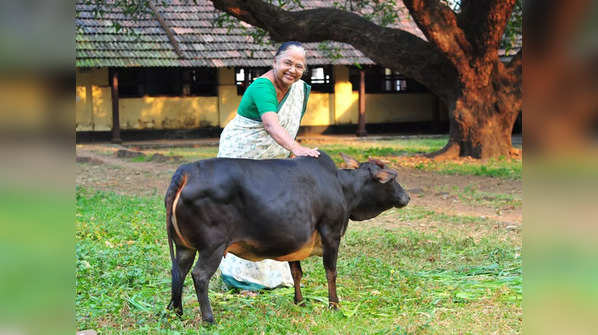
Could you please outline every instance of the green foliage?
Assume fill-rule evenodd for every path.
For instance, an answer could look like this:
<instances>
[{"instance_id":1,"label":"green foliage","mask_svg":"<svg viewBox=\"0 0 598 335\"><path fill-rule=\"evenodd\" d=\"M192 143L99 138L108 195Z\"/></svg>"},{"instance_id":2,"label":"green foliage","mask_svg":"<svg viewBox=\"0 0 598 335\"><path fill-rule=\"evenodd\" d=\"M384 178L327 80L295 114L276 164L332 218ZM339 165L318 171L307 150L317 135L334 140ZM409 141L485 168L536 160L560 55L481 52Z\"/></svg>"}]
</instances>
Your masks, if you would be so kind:
<instances>
[{"instance_id":1,"label":"green foliage","mask_svg":"<svg viewBox=\"0 0 598 335\"><path fill-rule=\"evenodd\" d=\"M274 44L270 39L267 31L259 27L252 26L242 25L239 20L230 14L226 12L218 12L218 14L212 22L212 26L220 28L226 28L228 34L234 29L241 29L245 35L250 36L253 42L259 45L264 46L268 45L273 46ZM253 51L251 51L250 57L253 57Z\"/></svg>"},{"instance_id":2,"label":"green foliage","mask_svg":"<svg viewBox=\"0 0 598 335\"><path fill-rule=\"evenodd\" d=\"M95 329L105 333L173 333L186 334L207 333L227 334L250 333L298 333L359 334L471 332L476 333L515 333L521 331L521 260L518 239L512 240L509 232L491 229L491 222L474 218L444 216L419 208L407 208L384 213L384 220L394 223L388 227L378 227L363 223L351 223L341 244L338 263L338 292L341 299L341 309L337 312L327 309L327 286L321 258L314 257L302 262L304 273L302 290L306 299L305 307L293 304L293 288L285 288L262 292L254 297L246 297L225 289L217 277L211 281L210 297L217 322L215 326L202 326L191 279L187 278L183 297L185 313L180 319L165 309L170 297L170 263L164 227L166 221L161 197L130 197L78 188L76 195L76 329ZM423 222L442 220L448 224L434 230L417 230L400 222ZM462 226L469 224L488 228L488 233L474 239Z\"/></svg>"},{"instance_id":3,"label":"green foliage","mask_svg":"<svg viewBox=\"0 0 598 335\"><path fill-rule=\"evenodd\" d=\"M333 41L323 41L318 44L318 50L324 53L325 56L334 60L338 60L342 58L341 48L337 45L333 45Z\"/></svg>"},{"instance_id":4,"label":"green foliage","mask_svg":"<svg viewBox=\"0 0 598 335\"><path fill-rule=\"evenodd\" d=\"M128 20L137 21L148 17L148 16L153 14L147 2L148 1L128 0L116 0L112 1L102 0L86 0L84 4L93 6L92 14L97 18L104 19L104 14L112 8L117 8L121 9L123 13ZM123 33L132 36L140 37L133 27L124 27L118 21L106 20L111 22L114 33ZM161 0L163 5L168 3L167 1ZM81 27L76 23L78 31Z\"/></svg>"},{"instance_id":5,"label":"green foliage","mask_svg":"<svg viewBox=\"0 0 598 335\"><path fill-rule=\"evenodd\" d=\"M387 1L376 1L354 0L352 1L334 1L333 6L338 9L356 13L360 15L364 18L384 27L388 26L396 22L399 17L400 12L397 11L398 4L395 0Z\"/></svg>"},{"instance_id":6,"label":"green foliage","mask_svg":"<svg viewBox=\"0 0 598 335\"><path fill-rule=\"evenodd\" d=\"M510 18L505 28L502 41L501 42L500 47L505 49L507 55L511 55L514 53L512 51L513 47L519 47L522 42L523 30L522 32L523 11L523 7L522 0L517 0L514 8Z\"/></svg>"}]
</instances>

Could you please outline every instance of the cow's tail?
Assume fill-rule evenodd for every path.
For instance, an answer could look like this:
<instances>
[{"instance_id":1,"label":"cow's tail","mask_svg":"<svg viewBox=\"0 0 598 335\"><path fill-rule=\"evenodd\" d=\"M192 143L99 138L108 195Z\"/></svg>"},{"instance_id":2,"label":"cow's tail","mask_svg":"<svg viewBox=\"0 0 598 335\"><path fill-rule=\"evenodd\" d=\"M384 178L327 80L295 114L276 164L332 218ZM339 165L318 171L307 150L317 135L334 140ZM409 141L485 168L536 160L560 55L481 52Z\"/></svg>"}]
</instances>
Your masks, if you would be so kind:
<instances>
[{"instance_id":1,"label":"cow's tail","mask_svg":"<svg viewBox=\"0 0 598 335\"><path fill-rule=\"evenodd\" d=\"M175 231L179 239L185 246L190 247L181 234L175 217L173 218L175 211L175 207L181 192L187 181L187 177L182 168L178 168L173 177L165 195L166 219L166 227L171 261L174 266L176 263L174 252L172 231Z\"/></svg>"}]
</instances>

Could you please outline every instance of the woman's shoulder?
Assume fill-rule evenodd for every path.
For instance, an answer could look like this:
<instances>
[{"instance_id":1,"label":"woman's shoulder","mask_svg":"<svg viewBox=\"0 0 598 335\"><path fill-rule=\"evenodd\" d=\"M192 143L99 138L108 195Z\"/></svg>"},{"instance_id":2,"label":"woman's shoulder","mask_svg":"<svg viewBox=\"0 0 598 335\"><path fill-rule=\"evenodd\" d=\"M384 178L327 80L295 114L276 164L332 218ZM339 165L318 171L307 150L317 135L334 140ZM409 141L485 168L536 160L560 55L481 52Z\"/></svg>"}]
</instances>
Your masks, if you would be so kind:
<instances>
[{"instance_id":1,"label":"woman's shoulder","mask_svg":"<svg viewBox=\"0 0 598 335\"><path fill-rule=\"evenodd\" d=\"M251 86L256 87L263 87L272 88L273 90L274 86L273 84L268 78L264 77L258 77L250 84L250 88Z\"/></svg>"},{"instance_id":2,"label":"woman's shoulder","mask_svg":"<svg viewBox=\"0 0 598 335\"><path fill-rule=\"evenodd\" d=\"M274 86L270 80L266 78L262 77L258 77L260 78L257 78L251 83L247 89L247 91L252 92L256 91L260 93L271 93L275 94L275 90Z\"/></svg>"},{"instance_id":3,"label":"woman's shoulder","mask_svg":"<svg viewBox=\"0 0 598 335\"><path fill-rule=\"evenodd\" d=\"M269 85L273 86L273 84L271 80L266 77L265 77L262 76L255 79L252 84L259 85Z\"/></svg>"}]
</instances>

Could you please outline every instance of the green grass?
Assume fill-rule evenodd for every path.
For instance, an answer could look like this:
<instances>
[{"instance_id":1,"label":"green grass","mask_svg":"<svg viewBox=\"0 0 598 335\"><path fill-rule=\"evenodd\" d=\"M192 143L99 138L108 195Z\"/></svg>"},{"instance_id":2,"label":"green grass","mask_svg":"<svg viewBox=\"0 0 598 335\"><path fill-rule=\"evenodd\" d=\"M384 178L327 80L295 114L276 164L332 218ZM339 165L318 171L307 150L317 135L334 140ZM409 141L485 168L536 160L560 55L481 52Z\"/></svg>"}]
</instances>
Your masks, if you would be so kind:
<instances>
[{"instance_id":1,"label":"green grass","mask_svg":"<svg viewBox=\"0 0 598 335\"><path fill-rule=\"evenodd\" d=\"M497 209L506 208L521 208L523 204L522 199L520 195L486 192L478 190L475 185L468 185L462 188L458 186L453 186L450 188L445 185L442 185L435 188L436 192L445 192L457 198L464 203L476 206L492 207Z\"/></svg>"},{"instance_id":2,"label":"green grass","mask_svg":"<svg viewBox=\"0 0 598 335\"><path fill-rule=\"evenodd\" d=\"M415 207L389 211L381 215L380 226L373 223L351 223L339 251L337 287L342 306L340 312L327 309L327 286L321 258L314 257L302 262L304 272L303 289L306 306L294 306L292 288L286 288L266 291L254 297L244 297L224 289L218 278L212 279L210 297L217 324L210 327L201 324L197 303L190 278L186 280L184 294L185 315L180 319L165 309L170 297L170 263L164 228L165 223L162 197L130 197L77 188L76 196L76 329L95 329L105 333L126 332L136 334L159 333L275 334L298 333L350 334L425 333L517 333L521 331L521 272L520 239L516 233L493 229L494 222L471 217L450 216ZM436 229L416 229L407 224L435 223Z\"/></svg>"},{"instance_id":3,"label":"green grass","mask_svg":"<svg viewBox=\"0 0 598 335\"><path fill-rule=\"evenodd\" d=\"M481 176L496 177L514 179L521 179L522 171L522 160L513 160L502 158L490 159L486 161L476 161L460 163L449 161L430 161L417 163L414 168L427 171L433 171L444 174L453 175L468 175Z\"/></svg>"},{"instance_id":4,"label":"green grass","mask_svg":"<svg viewBox=\"0 0 598 335\"><path fill-rule=\"evenodd\" d=\"M385 140L350 140L342 142L336 141L326 141L306 139L302 141L303 146L316 147L327 152L336 163L340 164L342 160L339 153L346 153L361 162L366 161L370 157L377 157L400 161L400 157L406 157L438 151L446 144L448 136L436 138L420 138ZM470 175L517 179L521 179L522 161L499 158L485 161L477 161L473 160L457 162L448 161L444 162L438 162L427 160L411 165L417 169L452 175ZM171 157L178 157L181 162L187 162L216 157L218 150L218 146L203 146L190 148L156 149L144 151L144 156L132 158L132 162L144 162L151 161L151 156L156 153Z\"/></svg>"},{"instance_id":5,"label":"green grass","mask_svg":"<svg viewBox=\"0 0 598 335\"><path fill-rule=\"evenodd\" d=\"M350 155L359 161L365 161L370 157L380 157L400 161L400 156L410 156L435 152L443 148L449 137L440 137L438 138L421 138L386 140L356 140L339 143L310 140L304 140L302 144L312 147L317 147L327 152L337 164L341 162L340 152ZM470 175L517 179L521 179L522 165L522 160L512 160L502 157L483 161L464 161L460 162L444 161L439 162L428 160L420 162L413 166L417 169L451 175Z\"/></svg>"},{"instance_id":6,"label":"green grass","mask_svg":"<svg viewBox=\"0 0 598 335\"><path fill-rule=\"evenodd\" d=\"M139 156L131 158L130 161L133 162L147 162L151 161L151 155L144 155L146 154Z\"/></svg>"},{"instance_id":7,"label":"green grass","mask_svg":"<svg viewBox=\"0 0 598 335\"><path fill-rule=\"evenodd\" d=\"M470 186L466 186L463 191L458 194L459 198L463 201L470 204L475 205L479 205L492 207L499 208L521 208L523 203L521 196L515 196L510 194L506 194L487 192L480 191Z\"/></svg>"},{"instance_id":8,"label":"green grass","mask_svg":"<svg viewBox=\"0 0 598 335\"><path fill-rule=\"evenodd\" d=\"M161 154L167 157L176 157L181 162L190 162L198 160L211 158L216 157L218 151L218 147L214 146L205 146L203 147L175 148L164 150L157 149L147 150L144 151L144 155L136 157L130 159L130 161L135 162L147 162L152 161L153 154Z\"/></svg>"},{"instance_id":9,"label":"green grass","mask_svg":"<svg viewBox=\"0 0 598 335\"><path fill-rule=\"evenodd\" d=\"M183 160L188 162L198 160L216 157L218 150L218 146L201 146L203 147L183 148L174 148L164 152L159 152L167 156L180 156Z\"/></svg>"},{"instance_id":10,"label":"green grass","mask_svg":"<svg viewBox=\"0 0 598 335\"><path fill-rule=\"evenodd\" d=\"M327 152L337 164L342 161L339 154L341 152L349 155L360 161L365 161L371 156L381 157L386 156L397 156L430 153L441 149L446 143L449 138L440 138L407 139L387 140L357 140L339 143L310 140L304 140L301 144L311 147L316 147Z\"/></svg>"}]
</instances>

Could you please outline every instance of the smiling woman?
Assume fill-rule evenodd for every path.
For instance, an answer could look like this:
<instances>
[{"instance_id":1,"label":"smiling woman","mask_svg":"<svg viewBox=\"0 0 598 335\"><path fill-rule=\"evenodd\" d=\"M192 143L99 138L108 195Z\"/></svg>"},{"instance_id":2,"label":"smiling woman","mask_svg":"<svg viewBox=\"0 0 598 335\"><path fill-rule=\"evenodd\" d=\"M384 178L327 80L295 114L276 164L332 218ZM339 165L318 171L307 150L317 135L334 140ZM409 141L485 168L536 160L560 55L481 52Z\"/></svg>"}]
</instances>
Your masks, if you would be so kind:
<instances>
[{"instance_id":1,"label":"smiling woman","mask_svg":"<svg viewBox=\"0 0 598 335\"><path fill-rule=\"evenodd\" d=\"M318 156L318 151L298 145L295 139L302 118L305 112L311 87L301 80L306 67L305 51L299 42L285 42L279 48L274 59L272 69L258 78L249 86L244 94L238 109L236 117L225 127L220 140L219 157L238 157L260 159L288 157L289 152L296 156Z\"/></svg>"},{"instance_id":2,"label":"smiling woman","mask_svg":"<svg viewBox=\"0 0 598 335\"><path fill-rule=\"evenodd\" d=\"M294 141L305 111L311 87L301 79L306 69L305 51L300 43L291 41L282 44L275 55L271 69L255 80L244 93L235 117L225 128L220 138L218 157L261 159L286 158L290 155L319 157L319 152L315 149L305 147ZM246 261L229 253L221 262L222 278L227 285L244 289L274 288L280 286L289 286L293 283L288 263L269 260L254 262Z\"/></svg>"}]
</instances>

